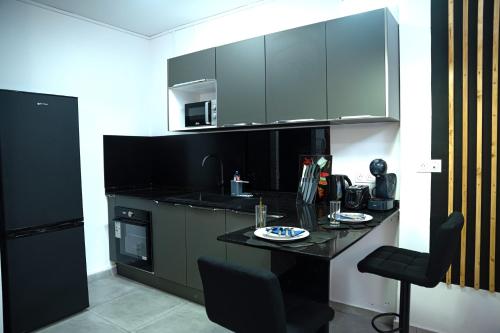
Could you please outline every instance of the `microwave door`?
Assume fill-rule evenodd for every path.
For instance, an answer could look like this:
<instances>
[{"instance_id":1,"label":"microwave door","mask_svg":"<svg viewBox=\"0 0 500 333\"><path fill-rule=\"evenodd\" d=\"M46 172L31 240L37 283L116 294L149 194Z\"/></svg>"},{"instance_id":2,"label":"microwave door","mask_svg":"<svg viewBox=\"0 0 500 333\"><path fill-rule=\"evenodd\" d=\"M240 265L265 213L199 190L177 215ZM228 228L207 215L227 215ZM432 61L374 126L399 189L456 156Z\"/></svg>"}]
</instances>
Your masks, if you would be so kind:
<instances>
[{"instance_id":1,"label":"microwave door","mask_svg":"<svg viewBox=\"0 0 500 333\"><path fill-rule=\"evenodd\" d=\"M209 117L210 113L210 102L206 101L208 102L205 102L205 123L206 125L210 125L210 121Z\"/></svg>"}]
</instances>

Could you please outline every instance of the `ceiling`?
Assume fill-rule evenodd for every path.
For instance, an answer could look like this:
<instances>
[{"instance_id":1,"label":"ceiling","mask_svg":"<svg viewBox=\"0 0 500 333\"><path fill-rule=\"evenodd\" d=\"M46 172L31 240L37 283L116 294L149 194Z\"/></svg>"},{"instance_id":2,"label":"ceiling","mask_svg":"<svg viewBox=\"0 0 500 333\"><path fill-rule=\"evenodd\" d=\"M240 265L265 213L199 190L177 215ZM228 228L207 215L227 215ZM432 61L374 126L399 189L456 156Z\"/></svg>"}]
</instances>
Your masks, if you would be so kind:
<instances>
[{"instance_id":1,"label":"ceiling","mask_svg":"<svg viewBox=\"0 0 500 333\"><path fill-rule=\"evenodd\" d=\"M39 4L113 26L128 31L148 37L154 36L166 31L219 14L262 1L263 0L218 0L214 1L202 0L83 0L29 0L34 4Z\"/></svg>"}]
</instances>

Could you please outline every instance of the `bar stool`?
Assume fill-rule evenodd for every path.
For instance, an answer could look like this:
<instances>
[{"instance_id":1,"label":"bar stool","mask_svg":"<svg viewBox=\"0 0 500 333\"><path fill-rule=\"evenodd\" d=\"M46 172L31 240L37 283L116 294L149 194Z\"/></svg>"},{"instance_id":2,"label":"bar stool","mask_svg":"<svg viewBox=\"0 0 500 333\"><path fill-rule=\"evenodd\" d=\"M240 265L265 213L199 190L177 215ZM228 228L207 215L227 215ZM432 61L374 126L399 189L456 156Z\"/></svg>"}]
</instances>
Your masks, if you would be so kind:
<instances>
[{"instance_id":1,"label":"bar stool","mask_svg":"<svg viewBox=\"0 0 500 333\"><path fill-rule=\"evenodd\" d=\"M429 288L433 288L442 280L452 261L452 259L459 243L461 230L464 223L463 214L454 211L436 230L435 240L429 253L423 253L406 249L390 246L383 246L378 248L358 263L357 267L360 272L370 273L400 281L400 305L399 314L395 313L385 313L375 316L372 320L372 325L375 330L382 333L395 332L399 331L403 333L409 333L410 293L411 283ZM375 321L379 318L387 316L397 316L400 320L399 328L383 331L377 327Z\"/></svg>"},{"instance_id":2,"label":"bar stool","mask_svg":"<svg viewBox=\"0 0 500 333\"><path fill-rule=\"evenodd\" d=\"M254 269L224 262L213 258L201 257L197 260L202 280L207 315L210 320L232 331L240 333L305 333L328 332L328 324L334 317L334 311L327 305L292 295L283 295L281 290L279 281L276 275L270 271L259 269Z\"/></svg>"}]
</instances>

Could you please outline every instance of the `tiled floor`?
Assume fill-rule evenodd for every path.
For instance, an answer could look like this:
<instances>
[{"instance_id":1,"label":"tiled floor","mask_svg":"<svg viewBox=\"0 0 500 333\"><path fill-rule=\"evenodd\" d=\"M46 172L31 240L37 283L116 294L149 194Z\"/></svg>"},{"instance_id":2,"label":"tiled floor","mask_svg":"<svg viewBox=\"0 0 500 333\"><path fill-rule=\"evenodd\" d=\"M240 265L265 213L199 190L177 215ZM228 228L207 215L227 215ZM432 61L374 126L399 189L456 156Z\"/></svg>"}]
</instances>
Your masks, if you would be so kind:
<instances>
[{"instance_id":1,"label":"tiled floor","mask_svg":"<svg viewBox=\"0 0 500 333\"><path fill-rule=\"evenodd\" d=\"M95 280L89 283L90 306L88 310L38 331L42 333L116 333L120 332L155 333L159 332L166 333L199 332L203 333L230 332L225 329L209 321L206 315L204 307L188 301L118 276L113 276ZM373 332L369 318L336 311L335 318L330 324L330 332L339 333L358 333Z\"/></svg>"}]
</instances>

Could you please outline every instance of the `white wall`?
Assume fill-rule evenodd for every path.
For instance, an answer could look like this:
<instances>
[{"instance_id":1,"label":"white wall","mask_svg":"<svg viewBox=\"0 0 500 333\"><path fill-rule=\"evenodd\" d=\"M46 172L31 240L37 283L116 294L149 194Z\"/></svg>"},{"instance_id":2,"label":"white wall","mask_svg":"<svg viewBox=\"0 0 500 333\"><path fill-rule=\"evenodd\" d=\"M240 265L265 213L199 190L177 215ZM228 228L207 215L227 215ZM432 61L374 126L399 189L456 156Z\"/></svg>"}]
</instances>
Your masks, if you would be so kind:
<instances>
[{"instance_id":1,"label":"white wall","mask_svg":"<svg viewBox=\"0 0 500 333\"><path fill-rule=\"evenodd\" d=\"M430 175L417 173L416 166L423 160L430 159L431 139L431 79L430 36L430 0L371 1L359 0L330 1L326 0L300 0L294 1L274 0L234 13L174 31L152 40L153 87L152 134L165 134L167 85L166 76L167 70L166 59L183 54L244 39L388 5L400 23L400 42L401 120L399 129L393 124L333 126L332 143L332 153L335 159L334 172L351 174L355 179L375 154L387 160L391 171L398 173L399 195L401 202L401 218L399 228L399 246L428 252L429 238L430 195ZM429 289L414 286L412 291L411 320L412 325L445 333L488 332L500 332L497 317L500 312L500 298L498 293L476 292L468 288L462 289L455 286L449 289L441 284L437 288ZM369 301L372 309L384 310L384 300L380 295ZM346 295L336 296L334 291L332 296L348 300L353 305L366 305L366 301L360 298L352 300ZM331 289L345 287L342 282L333 280ZM366 152L366 157L355 156L357 151ZM351 148L347 144L349 139L356 143ZM350 158L355 158L358 163L353 167ZM356 256L345 252L345 256ZM388 146L377 146L384 143Z\"/></svg>"},{"instance_id":2,"label":"white wall","mask_svg":"<svg viewBox=\"0 0 500 333\"><path fill-rule=\"evenodd\" d=\"M102 134L150 135L150 118L147 112L150 77L149 64L149 41L94 24L13 0L0 0L0 88L6 89L75 96L79 98L79 110L83 196L87 261L87 269L90 274L110 268L108 250L107 227L107 211L104 193L102 147Z\"/></svg>"},{"instance_id":3,"label":"white wall","mask_svg":"<svg viewBox=\"0 0 500 333\"><path fill-rule=\"evenodd\" d=\"M332 125L331 130L332 174L347 174L353 183L368 185L374 185L374 179L369 170L369 165L372 160L376 158L383 158L387 163L389 173L395 173L399 179L400 171L400 142L399 137L400 123L373 123L371 124L356 124ZM399 182L398 182L396 198L399 198Z\"/></svg>"}]
</instances>

